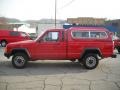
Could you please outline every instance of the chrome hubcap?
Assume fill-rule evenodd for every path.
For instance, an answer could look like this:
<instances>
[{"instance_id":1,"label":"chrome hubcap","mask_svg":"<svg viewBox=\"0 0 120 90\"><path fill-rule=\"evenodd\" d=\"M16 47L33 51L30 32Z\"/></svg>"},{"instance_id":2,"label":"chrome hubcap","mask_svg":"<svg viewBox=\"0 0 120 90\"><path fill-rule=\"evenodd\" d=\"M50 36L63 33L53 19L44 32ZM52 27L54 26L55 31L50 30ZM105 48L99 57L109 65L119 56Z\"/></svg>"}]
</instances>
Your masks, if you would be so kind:
<instances>
[{"instance_id":1,"label":"chrome hubcap","mask_svg":"<svg viewBox=\"0 0 120 90\"><path fill-rule=\"evenodd\" d=\"M16 56L14 60L15 64L15 65L19 66L23 66L25 62L25 59L21 56Z\"/></svg>"},{"instance_id":2,"label":"chrome hubcap","mask_svg":"<svg viewBox=\"0 0 120 90\"><path fill-rule=\"evenodd\" d=\"M96 64L96 58L92 56L91 56L87 58L86 61L86 65L90 67L94 67Z\"/></svg>"}]
</instances>

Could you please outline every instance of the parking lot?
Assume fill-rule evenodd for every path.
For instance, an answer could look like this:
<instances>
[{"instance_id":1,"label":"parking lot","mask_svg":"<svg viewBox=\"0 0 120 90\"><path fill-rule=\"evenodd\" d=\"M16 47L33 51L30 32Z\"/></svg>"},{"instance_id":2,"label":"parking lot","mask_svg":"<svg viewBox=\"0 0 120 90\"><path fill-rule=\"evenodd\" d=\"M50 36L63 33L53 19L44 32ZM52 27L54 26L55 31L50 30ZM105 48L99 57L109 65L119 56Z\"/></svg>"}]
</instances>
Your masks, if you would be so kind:
<instances>
[{"instance_id":1,"label":"parking lot","mask_svg":"<svg viewBox=\"0 0 120 90\"><path fill-rule=\"evenodd\" d=\"M43 61L29 62L27 68L23 69L16 69L12 67L10 58L9 60L3 56L3 52L4 48L0 47L0 90L120 90L120 55L118 54L117 53L117 58L115 59L108 58L101 61L100 61L99 65L96 69L92 70L87 70L81 66L81 65L76 62L75 63L68 61ZM115 51L116 53L118 52L116 51Z\"/></svg>"}]
</instances>

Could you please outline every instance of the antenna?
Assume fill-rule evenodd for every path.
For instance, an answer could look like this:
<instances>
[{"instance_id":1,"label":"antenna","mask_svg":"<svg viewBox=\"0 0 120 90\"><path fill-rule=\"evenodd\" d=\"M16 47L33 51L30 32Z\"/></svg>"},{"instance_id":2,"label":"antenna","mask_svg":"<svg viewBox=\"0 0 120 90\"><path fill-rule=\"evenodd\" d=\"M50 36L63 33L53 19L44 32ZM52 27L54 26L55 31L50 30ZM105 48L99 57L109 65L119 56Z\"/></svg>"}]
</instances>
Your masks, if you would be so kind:
<instances>
[{"instance_id":1,"label":"antenna","mask_svg":"<svg viewBox=\"0 0 120 90\"><path fill-rule=\"evenodd\" d=\"M56 28L56 18L57 6L57 0L55 0L55 30Z\"/></svg>"}]
</instances>

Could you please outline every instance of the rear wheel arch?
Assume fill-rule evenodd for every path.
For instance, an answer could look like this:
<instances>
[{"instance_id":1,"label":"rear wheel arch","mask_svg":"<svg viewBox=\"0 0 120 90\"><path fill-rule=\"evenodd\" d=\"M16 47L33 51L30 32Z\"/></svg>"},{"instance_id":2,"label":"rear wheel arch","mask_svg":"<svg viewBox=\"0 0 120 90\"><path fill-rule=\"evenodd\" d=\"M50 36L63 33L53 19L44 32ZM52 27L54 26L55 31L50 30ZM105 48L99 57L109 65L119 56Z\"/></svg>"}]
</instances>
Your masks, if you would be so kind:
<instances>
[{"instance_id":1,"label":"rear wheel arch","mask_svg":"<svg viewBox=\"0 0 120 90\"><path fill-rule=\"evenodd\" d=\"M83 52L80 57L80 59L82 59L88 54L92 54L90 53L98 55L102 58L102 54L99 48L86 48Z\"/></svg>"}]
</instances>

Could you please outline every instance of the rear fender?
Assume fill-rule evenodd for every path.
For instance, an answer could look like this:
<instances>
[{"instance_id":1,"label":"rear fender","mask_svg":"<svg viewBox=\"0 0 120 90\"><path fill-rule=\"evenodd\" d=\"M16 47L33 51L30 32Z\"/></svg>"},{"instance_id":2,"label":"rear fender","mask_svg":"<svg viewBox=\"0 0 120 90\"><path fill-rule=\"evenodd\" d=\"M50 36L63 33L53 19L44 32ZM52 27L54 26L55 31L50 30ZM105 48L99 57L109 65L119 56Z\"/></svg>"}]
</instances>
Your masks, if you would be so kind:
<instances>
[{"instance_id":1,"label":"rear fender","mask_svg":"<svg viewBox=\"0 0 120 90\"><path fill-rule=\"evenodd\" d=\"M99 55L99 57L103 58L103 56L99 48L86 48L82 53L80 57L80 59L83 59L86 54L93 53Z\"/></svg>"}]
</instances>

